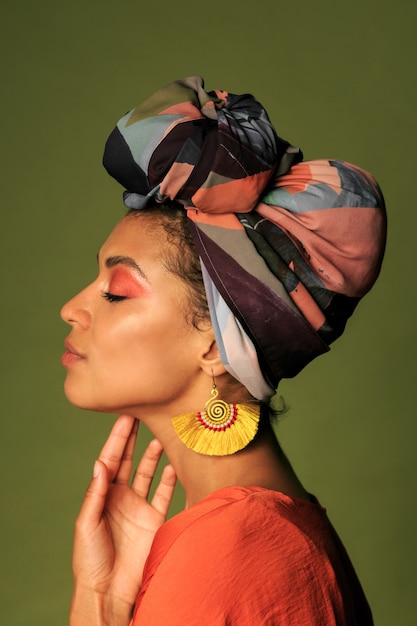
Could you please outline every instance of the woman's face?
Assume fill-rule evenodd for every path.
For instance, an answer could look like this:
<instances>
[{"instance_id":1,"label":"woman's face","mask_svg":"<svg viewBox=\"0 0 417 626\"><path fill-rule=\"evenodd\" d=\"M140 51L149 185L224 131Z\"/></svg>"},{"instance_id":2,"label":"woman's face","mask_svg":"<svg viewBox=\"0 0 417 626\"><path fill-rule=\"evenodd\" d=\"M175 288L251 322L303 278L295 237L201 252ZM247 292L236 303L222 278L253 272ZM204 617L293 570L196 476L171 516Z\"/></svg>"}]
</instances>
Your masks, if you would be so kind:
<instances>
[{"instance_id":1,"label":"woman's face","mask_svg":"<svg viewBox=\"0 0 417 626\"><path fill-rule=\"evenodd\" d=\"M187 289L183 281L165 268L160 251L167 245L165 230L158 224L150 224L149 219L127 216L118 223L99 253L99 271L96 279L62 308L61 316L73 328L65 342L67 350L61 359L67 370L65 391L70 402L82 408L113 413L127 411L135 414L135 410L166 407L184 398L195 377L201 374L200 359L212 339L211 329L197 330L186 318L187 302Z\"/></svg>"}]
</instances>

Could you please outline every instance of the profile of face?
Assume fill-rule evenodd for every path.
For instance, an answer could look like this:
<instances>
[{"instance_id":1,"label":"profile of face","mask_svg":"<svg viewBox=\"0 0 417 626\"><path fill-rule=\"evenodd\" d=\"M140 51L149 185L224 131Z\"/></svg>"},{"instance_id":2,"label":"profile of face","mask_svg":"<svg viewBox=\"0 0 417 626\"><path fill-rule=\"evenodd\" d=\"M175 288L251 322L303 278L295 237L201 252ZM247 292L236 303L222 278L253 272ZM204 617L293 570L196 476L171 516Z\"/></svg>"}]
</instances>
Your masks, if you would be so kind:
<instances>
[{"instance_id":1,"label":"profile of face","mask_svg":"<svg viewBox=\"0 0 417 626\"><path fill-rule=\"evenodd\" d=\"M159 224L150 225L149 220L128 215L118 223L98 253L99 271L96 279L62 308L61 316L72 328L65 342L67 350L61 359L67 369L65 392L70 402L81 408L112 413L128 412L136 415L144 410L164 408L173 413L186 397L194 381L201 377L201 361L214 341L211 326L199 330L189 321L189 296L185 282L167 269L162 253L168 244L165 229Z\"/></svg>"}]
</instances>

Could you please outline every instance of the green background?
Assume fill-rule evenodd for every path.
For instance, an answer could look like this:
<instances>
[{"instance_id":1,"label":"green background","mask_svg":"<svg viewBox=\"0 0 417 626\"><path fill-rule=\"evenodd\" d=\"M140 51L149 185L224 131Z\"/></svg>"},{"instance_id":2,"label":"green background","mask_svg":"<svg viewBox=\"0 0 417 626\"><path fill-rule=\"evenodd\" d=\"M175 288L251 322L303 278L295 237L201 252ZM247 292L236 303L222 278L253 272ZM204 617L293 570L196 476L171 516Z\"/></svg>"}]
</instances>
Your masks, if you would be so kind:
<instances>
[{"instance_id":1,"label":"green background","mask_svg":"<svg viewBox=\"0 0 417 626\"><path fill-rule=\"evenodd\" d=\"M343 158L372 171L383 187L390 216L388 248L382 274L372 293L360 304L348 330L327 355L316 360L294 380L283 383L280 389L291 409L279 426L280 438L307 488L324 503L354 562L380 626L410 626L416 623L416 492L415 488L416 402L415 192L416 88L416 10L409 0L300 1L296 2L231 0L215 3L74 0L64 3L50 0L2 2L1 15L0 149L1 153L1 421L0 620L9 626L66 624L71 588L71 548L73 523L96 456L114 417L82 412L69 405L62 392L64 373L59 361L67 329L59 317L59 307L96 274L95 253L113 225L122 215L121 190L101 166L103 142L119 117L159 87L179 77L200 73L209 89L220 87L235 93L252 92L265 105L279 133L303 149L306 158Z\"/></svg>"}]
</instances>

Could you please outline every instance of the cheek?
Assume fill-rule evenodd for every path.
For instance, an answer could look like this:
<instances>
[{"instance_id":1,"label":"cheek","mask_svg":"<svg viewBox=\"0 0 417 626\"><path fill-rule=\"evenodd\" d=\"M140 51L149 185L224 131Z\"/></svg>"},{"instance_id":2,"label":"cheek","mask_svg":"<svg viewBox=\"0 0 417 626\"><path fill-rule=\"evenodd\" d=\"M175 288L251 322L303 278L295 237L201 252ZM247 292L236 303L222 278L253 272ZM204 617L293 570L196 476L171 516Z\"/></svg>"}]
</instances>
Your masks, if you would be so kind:
<instances>
[{"instance_id":1,"label":"cheek","mask_svg":"<svg viewBox=\"0 0 417 626\"><path fill-rule=\"evenodd\" d=\"M173 327L171 318L155 307L147 308L147 312L139 313L135 312L131 314L126 313L126 307L121 308L118 317L113 317L105 323L100 324L100 328L96 327L96 337L100 336L99 340L100 348L97 352L97 357L101 355L111 362L118 361L119 365L135 363L140 357L150 359L163 358L164 352L171 351L181 339L179 331Z\"/></svg>"},{"instance_id":2,"label":"cheek","mask_svg":"<svg viewBox=\"0 0 417 626\"><path fill-rule=\"evenodd\" d=\"M127 360L137 350L140 345L147 341L147 335L144 322L139 320L137 316L123 314L118 318L113 317L108 323L96 327L96 336L95 347L98 348L97 352L97 356L101 355L110 359L115 358L119 359L123 357Z\"/></svg>"},{"instance_id":3,"label":"cheek","mask_svg":"<svg viewBox=\"0 0 417 626\"><path fill-rule=\"evenodd\" d=\"M108 378L116 377L120 383L122 375L130 380L139 376L151 376L165 375L169 369L172 376L174 370L182 367L182 361L186 360L188 369L192 349L191 345L193 334L188 322L184 317L184 311L176 293L171 296L142 298L114 304L110 309L107 303L96 317L94 325L94 336L91 343L93 350L95 368Z\"/></svg>"}]
</instances>

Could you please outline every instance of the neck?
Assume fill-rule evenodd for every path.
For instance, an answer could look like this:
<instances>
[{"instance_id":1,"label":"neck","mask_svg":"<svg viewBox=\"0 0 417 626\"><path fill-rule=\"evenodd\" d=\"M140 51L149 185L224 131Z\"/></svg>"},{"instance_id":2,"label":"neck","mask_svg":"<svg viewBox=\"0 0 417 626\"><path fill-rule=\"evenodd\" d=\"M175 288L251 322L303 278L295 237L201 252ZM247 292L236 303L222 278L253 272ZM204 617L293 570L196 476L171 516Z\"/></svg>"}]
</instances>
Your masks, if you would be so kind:
<instances>
[{"instance_id":1,"label":"neck","mask_svg":"<svg viewBox=\"0 0 417 626\"><path fill-rule=\"evenodd\" d=\"M278 491L295 498L308 499L308 494L301 484L279 445L272 428L269 424L264 424L253 441L243 450L234 454L225 456L208 456L199 454L187 448L177 437L170 420L158 420L147 424L151 431L160 441L170 462L173 466L180 482L185 490L186 500L186 507L190 507L217 490L229 486L256 486Z\"/></svg>"}]
</instances>

